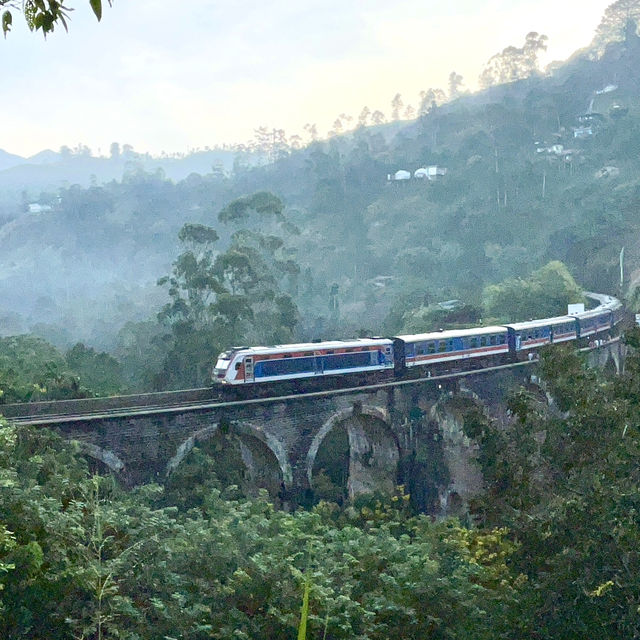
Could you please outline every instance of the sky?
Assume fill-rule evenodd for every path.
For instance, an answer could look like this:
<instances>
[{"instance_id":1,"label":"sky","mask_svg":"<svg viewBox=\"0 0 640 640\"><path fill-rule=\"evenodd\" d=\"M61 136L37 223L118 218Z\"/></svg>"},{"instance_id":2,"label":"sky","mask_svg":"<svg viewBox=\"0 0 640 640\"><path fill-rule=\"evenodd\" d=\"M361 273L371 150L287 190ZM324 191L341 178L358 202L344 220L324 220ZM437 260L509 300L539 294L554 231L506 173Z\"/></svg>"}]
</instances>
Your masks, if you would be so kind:
<instances>
[{"instance_id":1,"label":"sky","mask_svg":"<svg viewBox=\"0 0 640 640\"><path fill-rule=\"evenodd\" d=\"M113 7L104 9L102 22L97 23L86 0L66 0L74 8L68 34L61 28L46 38L29 32L20 16L14 16L14 29L1 43L0 149L26 157L44 149L85 144L97 155L107 155L112 141L132 145L136 151L154 154L182 152L229 143L248 142L258 126L284 129L288 135L304 133L304 124L314 122L323 137L341 112L356 118L364 106L390 114L392 97L399 92L405 104L419 105L419 91L434 87L446 88L450 71L462 74L467 88L474 89L485 61L508 45L522 46L526 33L536 31L550 37L542 63L566 59L577 49L587 46L610 0L346 0L237 0L233 3L210 0L113 0Z\"/></svg>"}]
</instances>

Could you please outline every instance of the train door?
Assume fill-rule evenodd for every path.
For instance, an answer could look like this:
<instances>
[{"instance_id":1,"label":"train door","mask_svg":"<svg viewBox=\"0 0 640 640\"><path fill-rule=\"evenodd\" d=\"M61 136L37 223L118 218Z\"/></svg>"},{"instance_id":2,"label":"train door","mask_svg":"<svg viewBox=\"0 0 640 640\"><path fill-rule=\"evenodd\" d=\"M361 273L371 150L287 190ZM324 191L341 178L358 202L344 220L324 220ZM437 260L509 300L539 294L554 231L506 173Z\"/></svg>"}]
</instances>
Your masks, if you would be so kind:
<instances>
[{"instance_id":1,"label":"train door","mask_svg":"<svg viewBox=\"0 0 640 640\"><path fill-rule=\"evenodd\" d=\"M393 338L393 349L394 371L397 376L403 373L406 366L406 362L405 343L403 340L397 338Z\"/></svg>"},{"instance_id":2,"label":"train door","mask_svg":"<svg viewBox=\"0 0 640 640\"><path fill-rule=\"evenodd\" d=\"M253 356L245 356L244 360L245 382L254 382L254 363Z\"/></svg>"},{"instance_id":3,"label":"train door","mask_svg":"<svg viewBox=\"0 0 640 640\"><path fill-rule=\"evenodd\" d=\"M314 351L314 373L317 375L324 375L324 359L323 354L319 351Z\"/></svg>"}]
</instances>

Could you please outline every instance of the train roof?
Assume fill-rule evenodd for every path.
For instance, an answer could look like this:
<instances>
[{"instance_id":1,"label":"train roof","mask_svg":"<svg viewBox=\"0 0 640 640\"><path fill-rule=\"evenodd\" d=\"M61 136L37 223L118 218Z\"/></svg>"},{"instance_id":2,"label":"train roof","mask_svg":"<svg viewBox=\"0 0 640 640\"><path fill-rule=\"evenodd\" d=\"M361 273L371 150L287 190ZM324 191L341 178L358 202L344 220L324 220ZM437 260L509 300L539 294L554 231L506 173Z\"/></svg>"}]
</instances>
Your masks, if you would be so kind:
<instances>
[{"instance_id":1,"label":"train roof","mask_svg":"<svg viewBox=\"0 0 640 640\"><path fill-rule=\"evenodd\" d=\"M525 329L534 328L563 324L573 322L575 316L558 316L552 318L540 319L523 322L511 323L506 326L516 331Z\"/></svg>"},{"instance_id":2,"label":"train roof","mask_svg":"<svg viewBox=\"0 0 640 640\"><path fill-rule=\"evenodd\" d=\"M467 329L459 329L440 331L421 334L402 335L396 336L406 342L419 342L431 340L443 340L459 337L466 337L468 336L507 333L506 327L500 326L488 326L486 327L479 327Z\"/></svg>"},{"instance_id":3,"label":"train roof","mask_svg":"<svg viewBox=\"0 0 640 640\"><path fill-rule=\"evenodd\" d=\"M258 353L262 354L267 353L309 351L329 349L337 349L372 346L392 345L392 340L385 338L363 338L361 339L325 341L321 342L302 343L266 346L260 346L244 347L232 349L227 352L229 355L246 352L247 353Z\"/></svg>"},{"instance_id":4,"label":"train roof","mask_svg":"<svg viewBox=\"0 0 640 640\"><path fill-rule=\"evenodd\" d=\"M594 309L582 312L575 315L574 317L578 319L587 319L595 317L611 312L611 308L603 306L599 306Z\"/></svg>"}]
</instances>

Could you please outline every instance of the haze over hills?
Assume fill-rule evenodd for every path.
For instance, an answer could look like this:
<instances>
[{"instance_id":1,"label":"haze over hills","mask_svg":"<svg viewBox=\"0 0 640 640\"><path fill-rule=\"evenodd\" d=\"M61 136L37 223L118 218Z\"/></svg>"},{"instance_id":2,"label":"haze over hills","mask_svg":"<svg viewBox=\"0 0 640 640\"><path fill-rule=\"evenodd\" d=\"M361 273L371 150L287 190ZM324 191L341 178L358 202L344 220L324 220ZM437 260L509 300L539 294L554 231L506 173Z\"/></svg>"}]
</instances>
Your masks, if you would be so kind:
<instances>
[{"instance_id":1,"label":"haze over hills","mask_svg":"<svg viewBox=\"0 0 640 640\"><path fill-rule=\"evenodd\" d=\"M625 43L613 43L599 60L579 53L548 76L536 75L436 106L418 119L363 128L281 154L271 163L258 163L225 151L198 152L182 158L151 158L126 151L105 159L82 152L63 154L45 151L27 160L3 155L0 182L5 201L0 212L0 296L5 302L1 320L3 334L37 329L61 345L81 339L108 349L125 321L153 318L167 295L155 282L168 272L181 249L176 237L183 223L192 222L214 226L221 238L216 249L223 252L237 226L221 224L216 216L232 199L259 191L271 191L283 199L289 221L299 232L281 233L287 257L299 265L299 274L287 284L302 316L297 338L400 329L403 314L432 301L454 298L478 305L483 287L508 277L523 276L554 258L565 262L581 285L612 293L618 284L618 254L625 245L628 275L640 264L637 212L640 168L639 38L632 33ZM387 180L398 171L432 166L447 170L435 179ZM252 229L263 229L264 222L247 222ZM222 165L224 171L212 171L212 165Z\"/></svg>"},{"instance_id":2,"label":"haze over hills","mask_svg":"<svg viewBox=\"0 0 640 640\"><path fill-rule=\"evenodd\" d=\"M76 184L85 187L93 184L122 179L124 173L140 170L151 172L161 170L167 178L176 181L182 180L192 173L209 173L215 168L225 172L232 172L236 161L252 164L264 161L263 154L221 149L201 150L182 155L158 157L137 153L130 148L111 156L93 156L88 148L79 147L73 150L67 148L60 151L44 150L28 158L22 157L0 150L0 204L10 205L21 201L25 196L31 200L36 198L41 191L50 191Z\"/></svg>"}]
</instances>

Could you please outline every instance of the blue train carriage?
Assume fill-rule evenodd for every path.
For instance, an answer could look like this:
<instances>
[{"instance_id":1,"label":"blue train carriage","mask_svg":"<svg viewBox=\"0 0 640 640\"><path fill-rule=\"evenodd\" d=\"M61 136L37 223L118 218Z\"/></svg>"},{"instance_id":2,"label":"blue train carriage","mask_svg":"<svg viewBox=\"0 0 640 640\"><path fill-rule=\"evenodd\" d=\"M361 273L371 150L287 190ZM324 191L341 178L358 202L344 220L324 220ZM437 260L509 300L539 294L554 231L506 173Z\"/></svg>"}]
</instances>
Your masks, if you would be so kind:
<instances>
[{"instance_id":1,"label":"blue train carriage","mask_svg":"<svg viewBox=\"0 0 640 640\"><path fill-rule=\"evenodd\" d=\"M404 365L409 368L419 366L426 367L448 361L497 356L508 354L507 331L506 327L492 326L478 328L451 330L411 335L397 336L404 344Z\"/></svg>"},{"instance_id":2,"label":"blue train carriage","mask_svg":"<svg viewBox=\"0 0 640 640\"><path fill-rule=\"evenodd\" d=\"M510 351L515 354L519 352L533 350L552 343L557 343L575 340L578 336L578 325L575 319L570 316L561 316L557 317L517 323L507 325L509 346Z\"/></svg>"},{"instance_id":3,"label":"blue train carriage","mask_svg":"<svg viewBox=\"0 0 640 640\"><path fill-rule=\"evenodd\" d=\"M602 305L592 310L586 311L582 313L576 314L575 318L577 322L580 338L584 338L595 335L600 332L610 330L614 325L614 311L612 307L608 305Z\"/></svg>"},{"instance_id":4,"label":"blue train carriage","mask_svg":"<svg viewBox=\"0 0 640 640\"><path fill-rule=\"evenodd\" d=\"M213 372L213 379L216 383L236 385L313 378L323 376L382 371L394 368L393 341L385 338L368 338L351 340L279 345L271 347L247 347L239 348L220 354Z\"/></svg>"}]
</instances>

